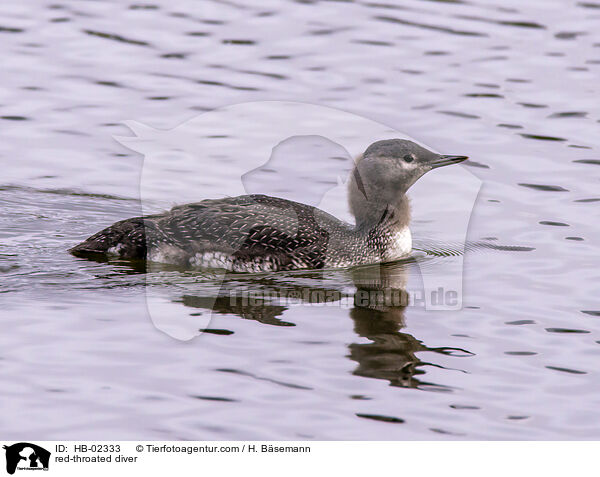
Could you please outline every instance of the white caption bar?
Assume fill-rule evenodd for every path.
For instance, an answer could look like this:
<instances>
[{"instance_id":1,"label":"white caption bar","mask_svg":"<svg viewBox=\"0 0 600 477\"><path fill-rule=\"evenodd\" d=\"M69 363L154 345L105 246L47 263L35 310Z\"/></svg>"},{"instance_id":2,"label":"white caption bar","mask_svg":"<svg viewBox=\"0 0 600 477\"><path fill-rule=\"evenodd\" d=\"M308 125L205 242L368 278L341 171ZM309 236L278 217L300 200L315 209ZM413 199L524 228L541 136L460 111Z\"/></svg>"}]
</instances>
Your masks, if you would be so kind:
<instances>
[{"instance_id":1,"label":"white caption bar","mask_svg":"<svg viewBox=\"0 0 600 477\"><path fill-rule=\"evenodd\" d=\"M594 442L307 442L282 441L278 442L230 441L211 442L191 441L164 442L132 441L16 441L4 442L5 470L11 475L33 477L40 471L39 477L64 476L109 476L186 475L258 475L262 477L289 475L311 476L316 472L347 476L362 475L457 475L461 477L541 475L550 476L578 475L587 476L596 466L600 443Z\"/></svg>"}]
</instances>

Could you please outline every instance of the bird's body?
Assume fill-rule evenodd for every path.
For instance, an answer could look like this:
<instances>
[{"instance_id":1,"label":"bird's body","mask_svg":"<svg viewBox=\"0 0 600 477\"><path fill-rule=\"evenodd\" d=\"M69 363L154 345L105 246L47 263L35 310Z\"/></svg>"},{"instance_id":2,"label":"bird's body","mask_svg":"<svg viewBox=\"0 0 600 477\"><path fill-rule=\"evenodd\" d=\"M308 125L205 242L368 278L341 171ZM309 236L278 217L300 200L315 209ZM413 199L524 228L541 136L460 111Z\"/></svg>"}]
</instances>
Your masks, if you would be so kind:
<instances>
[{"instance_id":1,"label":"bird's body","mask_svg":"<svg viewBox=\"0 0 600 477\"><path fill-rule=\"evenodd\" d=\"M392 217L384 218L375 230L361 230L317 208L284 199L260 195L246 195L177 206L165 213L128 219L118 222L94 235L71 250L76 255L81 256L98 253L105 253L131 259L147 259L151 261L197 267L222 268L234 271L268 271L307 268L340 267L396 260L411 251L411 235L406 223L397 228Z\"/></svg>"},{"instance_id":2,"label":"bird's body","mask_svg":"<svg viewBox=\"0 0 600 477\"><path fill-rule=\"evenodd\" d=\"M191 267L223 268L232 271L269 271L311 268L340 267L392 261L410 254L412 242L409 227L410 210L405 192L423 172L399 162L390 162L389 142L400 142L400 152L406 152L406 142L410 146L407 154L426 153L436 158L459 158L464 161L464 156L438 156L408 141L394 140L374 143L356 165L350 183L350 207L357 220L357 225L350 225L317 208L284 199L262 195L249 195L204 201L175 207L168 212L120 221L92 236L70 250L76 256L112 254L129 259L142 259ZM386 171L383 165L393 168Z\"/></svg>"}]
</instances>

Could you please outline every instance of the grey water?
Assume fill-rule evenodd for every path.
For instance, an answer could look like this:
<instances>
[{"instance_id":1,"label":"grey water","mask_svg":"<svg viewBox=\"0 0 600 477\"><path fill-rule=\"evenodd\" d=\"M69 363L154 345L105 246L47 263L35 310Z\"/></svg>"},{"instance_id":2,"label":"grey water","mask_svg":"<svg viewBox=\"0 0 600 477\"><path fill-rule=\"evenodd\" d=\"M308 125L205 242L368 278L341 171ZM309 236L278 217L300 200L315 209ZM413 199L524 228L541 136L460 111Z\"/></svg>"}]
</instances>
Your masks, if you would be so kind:
<instances>
[{"instance_id":1,"label":"grey water","mask_svg":"<svg viewBox=\"0 0 600 477\"><path fill-rule=\"evenodd\" d=\"M0 80L0 321L1 437L8 439L393 439L600 439L600 323L598 242L600 93L600 3L557 0L346 1L188 2L57 1L4 2L0 6L0 48L3 64ZM78 259L67 253L68 248L115 221L179 202L177 174L163 176L161 197L143 204L144 156L113 139L133 134L123 121L132 120L166 131L215 108L253 101L275 100L320 105L378 121L446 154L466 154L472 159L457 168L482 182L469 217L466 252L446 232L453 224L444 211L453 205L444 192L456 184L456 172L437 171L414 192L413 234L416 250L413 259L371 270L331 270L218 276L207 272ZM417 302L364 306L354 299L360 291L398 282L397 290L417 290L460 256L462 263L462 303L460 309L432 310ZM262 169L247 177L251 193L272 190L295 197L322 178L297 161L286 164L285 180L276 181ZM216 177L227 176L233 160L244 165L245 152L231 158L225 154L198 171L198 200L223 193ZM155 324L156 317L179 316L199 332L192 340L175 339ZM294 303L233 300L232 294L268 290L295 296ZM204 141L226 151L245 131L225 126ZM148 300L149 290L168 297L155 310Z\"/></svg>"}]
</instances>

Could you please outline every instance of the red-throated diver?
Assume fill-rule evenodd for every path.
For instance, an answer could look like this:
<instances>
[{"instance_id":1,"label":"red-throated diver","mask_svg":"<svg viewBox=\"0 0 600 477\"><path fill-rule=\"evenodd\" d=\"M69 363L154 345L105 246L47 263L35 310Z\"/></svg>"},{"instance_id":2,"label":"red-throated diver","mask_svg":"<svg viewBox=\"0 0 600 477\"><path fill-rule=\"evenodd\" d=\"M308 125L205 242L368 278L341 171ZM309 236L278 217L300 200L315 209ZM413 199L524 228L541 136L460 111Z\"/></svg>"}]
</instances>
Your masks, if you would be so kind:
<instances>
[{"instance_id":1,"label":"red-throated diver","mask_svg":"<svg viewBox=\"0 0 600 477\"><path fill-rule=\"evenodd\" d=\"M435 168L464 161L468 157L436 154L408 140L393 139L374 142L357 161L349 182L349 206L356 220L355 226L346 223L317 208L284 199L262 195L249 195L212 200L178 206L164 213L122 220L92 236L69 251L77 256L91 256L99 254L112 254L129 259L140 259L196 267L224 268L233 271L266 271L349 266L392 261L407 256L413 247L409 228L410 210L406 192L423 174Z\"/></svg>"}]
</instances>

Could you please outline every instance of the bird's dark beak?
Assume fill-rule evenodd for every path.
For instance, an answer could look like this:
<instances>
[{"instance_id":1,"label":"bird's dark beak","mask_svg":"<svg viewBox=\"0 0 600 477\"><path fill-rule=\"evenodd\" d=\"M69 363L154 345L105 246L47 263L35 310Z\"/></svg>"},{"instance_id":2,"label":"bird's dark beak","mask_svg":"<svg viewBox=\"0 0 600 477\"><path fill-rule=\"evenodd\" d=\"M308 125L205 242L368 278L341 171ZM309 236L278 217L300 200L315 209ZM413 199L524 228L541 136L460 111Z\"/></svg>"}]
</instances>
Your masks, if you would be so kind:
<instances>
[{"instance_id":1,"label":"bird's dark beak","mask_svg":"<svg viewBox=\"0 0 600 477\"><path fill-rule=\"evenodd\" d=\"M468 159L468 156L450 155L440 155L430 163L431 168L436 168L440 167L454 164L462 162Z\"/></svg>"}]
</instances>

